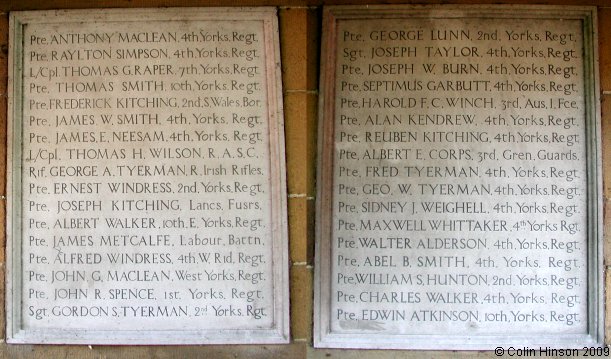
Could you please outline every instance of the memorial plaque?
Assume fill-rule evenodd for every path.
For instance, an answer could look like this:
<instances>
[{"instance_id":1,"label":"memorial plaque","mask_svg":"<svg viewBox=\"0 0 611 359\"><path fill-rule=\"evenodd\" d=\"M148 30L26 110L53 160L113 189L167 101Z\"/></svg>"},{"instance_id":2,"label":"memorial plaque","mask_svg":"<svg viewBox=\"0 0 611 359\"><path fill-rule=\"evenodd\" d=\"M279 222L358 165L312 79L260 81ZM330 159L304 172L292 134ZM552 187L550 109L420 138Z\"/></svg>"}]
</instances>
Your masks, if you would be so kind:
<instances>
[{"instance_id":1,"label":"memorial plaque","mask_svg":"<svg viewBox=\"0 0 611 359\"><path fill-rule=\"evenodd\" d=\"M315 346L320 347L447 349L492 349L498 346L578 347L603 343L600 144L596 48L596 9L580 7L444 7L372 6L368 7L329 7L324 11L318 204L315 311Z\"/></svg>"},{"instance_id":2,"label":"memorial plaque","mask_svg":"<svg viewBox=\"0 0 611 359\"><path fill-rule=\"evenodd\" d=\"M288 310L287 238L283 124L277 17L274 8L188 8L178 9L19 12L11 13L9 135L9 150L7 342L14 343L185 344L228 343L283 343L289 341Z\"/></svg>"}]
</instances>

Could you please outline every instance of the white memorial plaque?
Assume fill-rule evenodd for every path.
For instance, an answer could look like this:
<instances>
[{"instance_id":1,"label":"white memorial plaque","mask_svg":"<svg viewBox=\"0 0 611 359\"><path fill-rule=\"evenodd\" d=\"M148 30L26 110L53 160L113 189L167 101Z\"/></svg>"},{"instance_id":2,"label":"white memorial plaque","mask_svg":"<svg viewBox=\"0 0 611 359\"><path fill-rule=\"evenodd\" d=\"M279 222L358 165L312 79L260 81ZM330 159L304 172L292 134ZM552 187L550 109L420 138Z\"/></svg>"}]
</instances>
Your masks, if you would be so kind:
<instances>
[{"instance_id":1,"label":"white memorial plaque","mask_svg":"<svg viewBox=\"0 0 611 359\"><path fill-rule=\"evenodd\" d=\"M492 349L498 346L576 347L603 343L600 146L596 50L596 9L579 7L449 7L356 6L327 8L324 13L317 235L315 345L319 347L446 349Z\"/></svg>"},{"instance_id":2,"label":"white memorial plaque","mask_svg":"<svg viewBox=\"0 0 611 359\"><path fill-rule=\"evenodd\" d=\"M185 344L230 343L283 343L289 340L288 312L287 237L283 126L277 16L274 8L186 8L178 9L19 12L11 13L9 135L7 341L13 343Z\"/></svg>"}]
</instances>

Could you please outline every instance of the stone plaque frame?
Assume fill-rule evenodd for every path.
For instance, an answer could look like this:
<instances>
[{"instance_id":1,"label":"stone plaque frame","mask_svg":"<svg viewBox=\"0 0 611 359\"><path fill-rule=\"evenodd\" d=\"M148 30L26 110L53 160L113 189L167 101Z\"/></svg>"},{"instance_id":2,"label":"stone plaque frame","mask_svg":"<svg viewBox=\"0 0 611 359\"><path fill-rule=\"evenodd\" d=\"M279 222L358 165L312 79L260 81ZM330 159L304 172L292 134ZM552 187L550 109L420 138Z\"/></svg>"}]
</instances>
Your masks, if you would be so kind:
<instances>
[{"instance_id":1,"label":"stone plaque frame","mask_svg":"<svg viewBox=\"0 0 611 359\"><path fill-rule=\"evenodd\" d=\"M601 152L599 89L598 77L597 16L596 7L554 6L459 6L446 5L419 6L381 5L377 6L329 6L324 9L323 20L319 110L317 200L314 312L314 346L321 348L408 349L435 350L491 350L497 347L531 348L536 347L581 348L585 346L602 345L604 341L604 291ZM585 120L587 171L587 230L587 332L582 334L508 335L455 334L407 335L358 330L335 332L331 330L334 318L331 313L332 297L332 261L334 202L334 172L336 88L336 65L340 54L338 44L338 22L345 20L382 20L391 18L404 20L433 18L442 19L458 18L555 20L574 19L582 21L583 37Z\"/></svg>"},{"instance_id":2,"label":"stone plaque frame","mask_svg":"<svg viewBox=\"0 0 611 359\"><path fill-rule=\"evenodd\" d=\"M7 232L6 310L7 316L6 338L8 343L59 344L104 344L108 345L181 344L275 344L288 343L290 339L288 267L288 241L283 108L277 9L272 7L221 8L114 9L39 11L15 12L10 13L9 99L8 103ZM267 78L266 92L269 145L265 160L269 162L269 173L266 179L269 184L271 238L270 242L272 262L270 273L273 283L273 298L265 299L272 302L273 326L259 329L243 328L195 330L187 327L182 330L122 330L40 329L27 329L22 326L22 240L23 233L22 224L22 164L24 153L23 133L24 79L27 70L23 65L25 47L24 42L24 28L30 24L51 24L78 23L83 21L108 22L146 22L155 21L212 21L235 22L254 21L261 22L265 60L263 64Z\"/></svg>"}]
</instances>

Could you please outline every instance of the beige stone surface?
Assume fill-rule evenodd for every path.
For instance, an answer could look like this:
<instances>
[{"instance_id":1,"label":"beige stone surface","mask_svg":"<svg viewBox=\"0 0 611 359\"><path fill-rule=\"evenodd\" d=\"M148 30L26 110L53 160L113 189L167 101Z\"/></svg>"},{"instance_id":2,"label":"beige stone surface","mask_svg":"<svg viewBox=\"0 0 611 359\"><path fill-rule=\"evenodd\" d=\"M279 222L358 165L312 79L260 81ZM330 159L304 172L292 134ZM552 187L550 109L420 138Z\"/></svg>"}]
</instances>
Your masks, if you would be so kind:
<instances>
[{"instance_id":1,"label":"beige stone surface","mask_svg":"<svg viewBox=\"0 0 611 359\"><path fill-rule=\"evenodd\" d=\"M611 336L611 312L607 306L605 314L605 343L608 343ZM611 283L611 272L609 267L606 267L605 274L605 287L608 288ZM611 303L611 292L607 289L605 292L605 297L606 303Z\"/></svg>"},{"instance_id":2,"label":"beige stone surface","mask_svg":"<svg viewBox=\"0 0 611 359\"><path fill-rule=\"evenodd\" d=\"M289 226L291 230L290 238L289 242L290 256L292 262L304 263L307 261L309 237L308 218L308 200L304 197L294 197L288 199L288 214Z\"/></svg>"},{"instance_id":3,"label":"beige stone surface","mask_svg":"<svg viewBox=\"0 0 611 359\"><path fill-rule=\"evenodd\" d=\"M308 347L307 356L308 359L361 359L365 357L368 359L487 359L500 358L494 352L488 351L408 351L386 350L354 350L346 349L342 350L334 349L317 349ZM507 354L505 357L509 357Z\"/></svg>"},{"instance_id":4,"label":"beige stone surface","mask_svg":"<svg viewBox=\"0 0 611 359\"><path fill-rule=\"evenodd\" d=\"M62 346L40 345L9 345L3 344L0 348L0 358L5 359L103 359L171 359L180 358L189 359L193 358L228 359L259 359L282 358L306 358L306 343L295 343L284 345L266 345L254 346L250 345L200 346L133 346L129 347L123 346Z\"/></svg>"},{"instance_id":5,"label":"beige stone surface","mask_svg":"<svg viewBox=\"0 0 611 359\"><path fill-rule=\"evenodd\" d=\"M604 136L611 131L611 95L602 95L601 102L601 109L602 155L603 185L604 227L604 245L604 258L605 265L611 265L611 136ZM611 48L611 44L606 46Z\"/></svg>"},{"instance_id":6,"label":"beige stone surface","mask_svg":"<svg viewBox=\"0 0 611 359\"><path fill-rule=\"evenodd\" d=\"M316 149L316 135L315 131L316 125L317 94L300 91L295 92L289 92L284 94L285 126L287 149L286 148L287 167L291 169L287 172L287 179L288 193L291 195L302 195L313 196L314 188Z\"/></svg>"},{"instance_id":7,"label":"beige stone surface","mask_svg":"<svg viewBox=\"0 0 611 359\"><path fill-rule=\"evenodd\" d=\"M299 284L292 287L291 295L292 333L293 339L302 341L311 342L312 334L312 312L313 304L312 300L313 284L313 267L301 264L294 264L291 268L291 281Z\"/></svg>"},{"instance_id":8,"label":"beige stone surface","mask_svg":"<svg viewBox=\"0 0 611 359\"><path fill-rule=\"evenodd\" d=\"M301 8L282 8L279 13L280 19L281 45L283 49L282 56L283 68L283 87L285 91L317 90L318 72L318 63L316 57L318 50L318 23L317 10L312 8L303 7Z\"/></svg>"},{"instance_id":9,"label":"beige stone surface","mask_svg":"<svg viewBox=\"0 0 611 359\"><path fill-rule=\"evenodd\" d=\"M604 135L611 131L611 94L603 94L601 97L601 138L602 142L601 146L602 150L603 185L603 195L608 198L611 197L611 136Z\"/></svg>"},{"instance_id":10,"label":"beige stone surface","mask_svg":"<svg viewBox=\"0 0 611 359\"><path fill-rule=\"evenodd\" d=\"M611 26L611 7L603 7L598 11L599 31L599 51L600 67L599 71L601 75L600 77L601 89L603 91L611 91L611 34L608 30Z\"/></svg>"}]
</instances>

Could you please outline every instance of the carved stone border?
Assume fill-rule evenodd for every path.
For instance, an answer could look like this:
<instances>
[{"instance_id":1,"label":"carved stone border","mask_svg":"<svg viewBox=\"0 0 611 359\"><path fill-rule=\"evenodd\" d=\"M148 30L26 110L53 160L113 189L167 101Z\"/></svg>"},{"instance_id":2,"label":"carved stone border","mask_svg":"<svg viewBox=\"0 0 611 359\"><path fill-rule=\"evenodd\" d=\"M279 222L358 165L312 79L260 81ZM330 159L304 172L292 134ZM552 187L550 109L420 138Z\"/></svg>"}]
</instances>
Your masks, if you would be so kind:
<instances>
[{"instance_id":1,"label":"carved stone border","mask_svg":"<svg viewBox=\"0 0 611 359\"><path fill-rule=\"evenodd\" d=\"M554 6L460 5L415 6L409 5L378 5L374 6L329 6L324 9L323 20L319 110L316 245L314 309L314 346L321 348L410 349L475 350L491 350L497 347L513 346L517 348L534 347L581 348L585 346L602 345L604 340L604 287L602 211L602 183L600 114L596 7ZM492 335L422 335L360 334L356 333L340 334L331 332L331 253L333 206L335 79L337 48L337 22L343 20L366 20L383 18L404 19L428 18L547 19L557 20L568 19L581 20L583 25L584 66L587 179L588 296L587 300L588 329L586 334L514 335L510 336Z\"/></svg>"},{"instance_id":2,"label":"carved stone border","mask_svg":"<svg viewBox=\"0 0 611 359\"><path fill-rule=\"evenodd\" d=\"M7 266L6 283L7 343L68 344L222 344L271 344L288 343L290 339L289 309L288 238L284 127L278 22L276 7L228 8L213 8L118 9L37 11L14 12L10 14L8 131L7 168ZM269 152L271 211L273 298L274 325L271 329L192 330L188 328L178 331L173 330L123 331L119 328L115 331L49 330L24 330L21 325L22 251L21 207L22 201L22 142L23 70L23 27L29 24L79 22L84 20L101 22L182 21L262 21L265 55L265 73L268 79L266 89L268 110Z\"/></svg>"}]
</instances>

